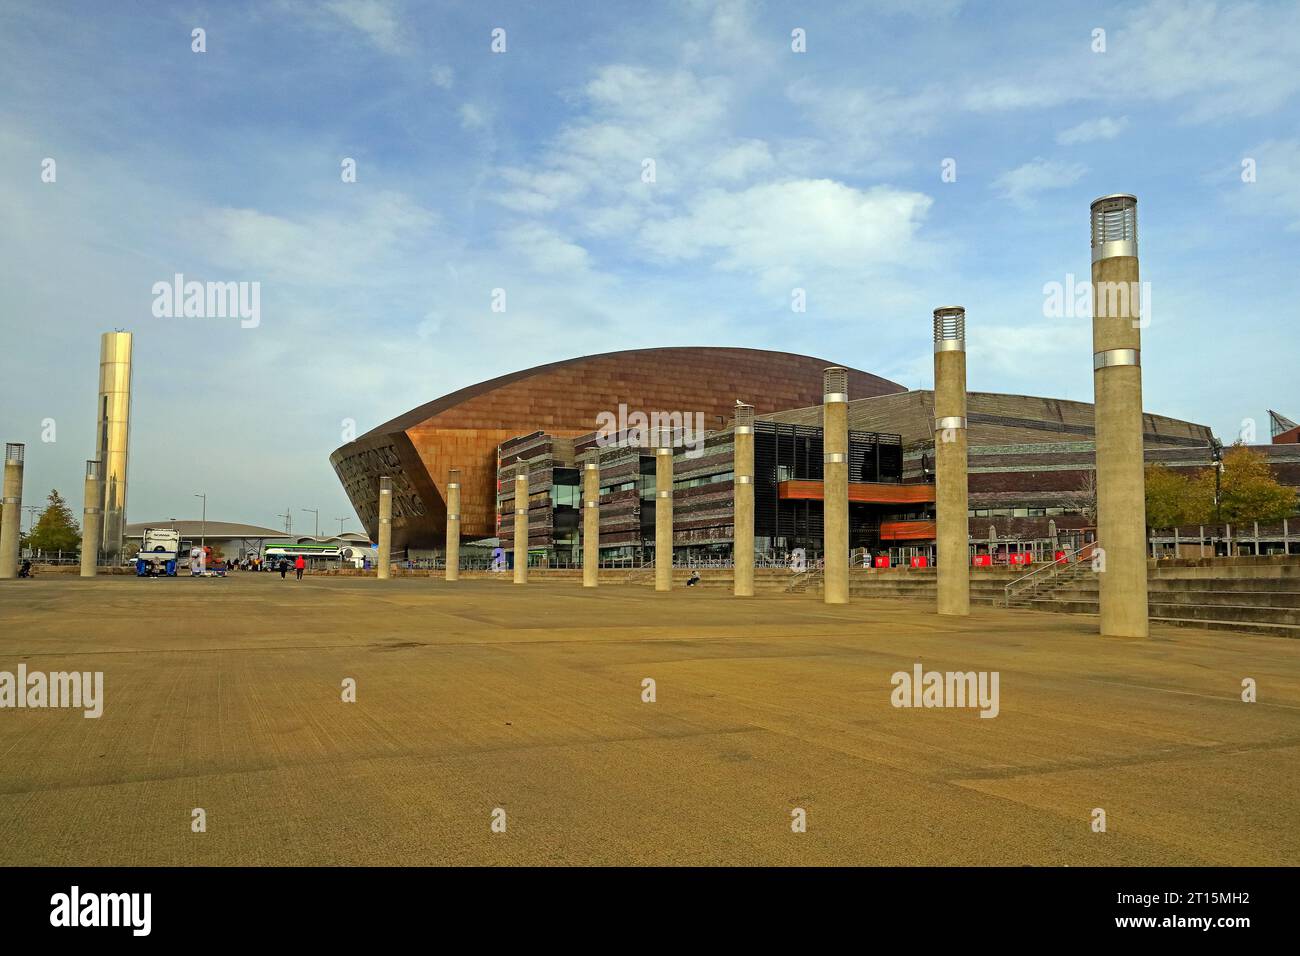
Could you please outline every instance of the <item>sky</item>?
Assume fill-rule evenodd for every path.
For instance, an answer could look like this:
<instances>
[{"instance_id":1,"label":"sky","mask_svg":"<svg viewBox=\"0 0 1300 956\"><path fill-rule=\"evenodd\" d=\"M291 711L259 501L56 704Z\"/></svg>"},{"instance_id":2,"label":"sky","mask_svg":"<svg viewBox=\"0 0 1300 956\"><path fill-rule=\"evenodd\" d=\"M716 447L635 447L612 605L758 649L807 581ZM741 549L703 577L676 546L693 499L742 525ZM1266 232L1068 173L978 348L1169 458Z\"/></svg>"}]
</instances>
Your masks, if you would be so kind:
<instances>
[{"instance_id":1,"label":"sky","mask_svg":"<svg viewBox=\"0 0 1300 956\"><path fill-rule=\"evenodd\" d=\"M697 345L751 347L811 354L921 388L932 384L931 311L942 304L966 306L970 389L1092 400L1090 315L1050 314L1047 289L1089 281L1089 203L1115 191L1137 194L1142 279L1150 284L1142 356L1146 410L1210 425L1227 442L1254 423L1257 442L1268 442L1268 407L1300 420L1300 4L1182 2L1062 3L938 0L790 3L590 0L416 3L412 0L121 3L7 2L0 6L0 440L27 443L25 504L58 487L79 511L84 459L93 457L99 333L120 327L136 336L128 519L196 518L205 492L209 518L278 527L292 508L294 529L332 531L361 529L327 457L348 438L454 389L544 362L626 348ZM155 286L176 276L258 290L257 320L168 312Z\"/></svg>"}]
</instances>

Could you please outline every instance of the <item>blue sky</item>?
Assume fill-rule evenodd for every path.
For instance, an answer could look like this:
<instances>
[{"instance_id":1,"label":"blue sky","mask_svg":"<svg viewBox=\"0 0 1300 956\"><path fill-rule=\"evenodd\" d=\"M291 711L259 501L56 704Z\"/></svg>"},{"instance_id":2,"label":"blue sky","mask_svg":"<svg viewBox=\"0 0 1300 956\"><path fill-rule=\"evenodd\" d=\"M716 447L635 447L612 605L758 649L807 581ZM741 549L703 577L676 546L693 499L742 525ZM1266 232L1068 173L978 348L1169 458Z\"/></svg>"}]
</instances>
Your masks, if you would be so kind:
<instances>
[{"instance_id":1,"label":"blue sky","mask_svg":"<svg viewBox=\"0 0 1300 956\"><path fill-rule=\"evenodd\" d=\"M735 345L812 353L922 388L930 384L929 311L947 303L967 306L971 388L1091 400L1090 319L1044 316L1044 284L1089 277L1088 203L1101 194L1138 194L1142 278L1152 284L1143 358L1147 410L1207 423L1230 442L1249 418L1268 441L1266 407L1299 417L1300 282L1300 6L1293 3L977 3L545 2L282 1L258 3L5 3L0 20L0 438L28 443L27 503L59 486L79 507L81 463L93 453L98 333L118 326L136 332L130 518L195 516L193 492L207 491L211 517L277 526L284 508L320 508L323 529L359 526L326 460L352 419L359 433L415 405L481 379L573 355L652 345ZM260 282L261 324L243 329L236 318L155 318L152 285L178 273L197 281ZM792 289L805 289L807 312L791 312ZM206 31L206 53L192 52L192 29ZM495 288L506 289L506 312L490 311ZM356 160L356 182L341 181L343 159ZM506 52L491 51L493 29L505 29ZM794 29L806 31L806 53L790 49ZM55 419L57 441L41 442L45 418ZM56 182L41 181L44 159L56 160ZM942 181L943 160L955 160L956 181ZM654 159L655 182L642 182L644 160Z\"/></svg>"}]
</instances>

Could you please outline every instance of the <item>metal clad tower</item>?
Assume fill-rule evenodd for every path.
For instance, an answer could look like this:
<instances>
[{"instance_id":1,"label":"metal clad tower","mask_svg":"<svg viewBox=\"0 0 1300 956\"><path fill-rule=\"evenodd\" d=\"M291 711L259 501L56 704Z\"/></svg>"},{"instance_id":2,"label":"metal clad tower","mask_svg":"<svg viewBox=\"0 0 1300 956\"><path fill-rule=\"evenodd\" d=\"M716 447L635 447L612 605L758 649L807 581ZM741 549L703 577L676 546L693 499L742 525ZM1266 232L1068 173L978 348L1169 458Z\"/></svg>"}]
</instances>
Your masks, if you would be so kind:
<instances>
[{"instance_id":1,"label":"metal clad tower","mask_svg":"<svg viewBox=\"0 0 1300 956\"><path fill-rule=\"evenodd\" d=\"M940 615L969 615L968 480L966 393L965 311L961 306L935 308L933 316L934 358L934 417L936 505L937 589L937 610Z\"/></svg>"},{"instance_id":2,"label":"metal clad tower","mask_svg":"<svg viewBox=\"0 0 1300 956\"><path fill-rule=\"evenodd\" d=\"M734 581L734 595L745 597L754 595L754 424L754 406L738 402L735 410L734 445L733 547Z\"/></svg>"},{"instance_id":3,"label":"metal clad tower","mask_svg":"<svg viewBox=\"0 0 1300 956\"><path fill-rule=\"evenodd\" d=\"M824 370L823 433L824 455L823 499L824 517L823 539L824 583L824 602L830 604L846 604L849 598L848 575L849 530L848 525L848 426L847 422L848 374L844 367L832 367Z\"/></svg>"},{"instance_id":4,"label":"metal clad tower","mask_svg":"<svg viewBox=\"0 0 1300 956\"><path fill-rule=\"evenodd\" d=\"M1093 293L1093 350L1098 544L1102 550L1099 580L1100 628L1103 635L1129 637L1148 636L1147 579L1140 334L1140 292L1137 241L1136 196L1117 194L1096 199L1091 205L1091 241Z\"/></svg>"},{"instance_id":5,"label":"metal clad tower","mask_svg":"<svg viewBox=\"0 0 1300 956\"><path fill-rule=\"evenodd\" d=\"M120 563L124 541L126 518L129 430L131 391L133 338L130 332L115 331L102 334L100 360L95 460L102 464L102 518L100 547L104 555L113 563Z\"/></svg>"}]
</instances>

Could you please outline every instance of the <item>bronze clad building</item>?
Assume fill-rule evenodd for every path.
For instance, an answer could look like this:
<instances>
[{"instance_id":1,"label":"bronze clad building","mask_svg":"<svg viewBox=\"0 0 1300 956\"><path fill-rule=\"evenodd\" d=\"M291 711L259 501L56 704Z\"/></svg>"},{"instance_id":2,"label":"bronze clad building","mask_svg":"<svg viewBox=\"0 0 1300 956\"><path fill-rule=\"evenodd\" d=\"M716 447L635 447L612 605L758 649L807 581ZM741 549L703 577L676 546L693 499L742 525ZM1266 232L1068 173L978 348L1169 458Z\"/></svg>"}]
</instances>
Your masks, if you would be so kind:
<instances>
[{"instance_id":1,"label":"bronze clad building","mask_svg":"<svg viewBox=\"0 0 1300 956\"><path fill-rule=\"evenodd\" d=\"M826 359L779 352L737 348L689 347L632 350L582 357L535 367L464 388L410 411L370 431L331 453L331 462L371 539L378 535L378 479L384 475L393 479L392 548L441 548L446 533L446 477L450 468L461 469L461 536L468 540L496 535L498 448L503 442L540 429L559 437L585 436L599 427L599 415L617 414L620 406L646 413L702 414L706 430L727 428L738 400L754 405L757 415L810 405L821 400L821 370L835 363ZM850 394L858 398L904 392L902 385L853 368L848 369Z\"/></svg>"}]
</instances>

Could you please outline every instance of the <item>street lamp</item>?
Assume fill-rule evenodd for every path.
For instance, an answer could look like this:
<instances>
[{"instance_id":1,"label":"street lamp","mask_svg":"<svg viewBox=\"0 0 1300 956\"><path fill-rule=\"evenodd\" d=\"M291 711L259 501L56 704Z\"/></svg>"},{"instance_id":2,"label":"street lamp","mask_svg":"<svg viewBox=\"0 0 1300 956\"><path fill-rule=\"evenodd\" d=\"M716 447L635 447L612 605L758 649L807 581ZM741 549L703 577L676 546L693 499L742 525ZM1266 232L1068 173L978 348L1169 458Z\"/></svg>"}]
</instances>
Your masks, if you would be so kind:
<instances>
[{"instance_id":1,"label":"street lamp","mask_svg":"<svg viewBox=\"0 0 1300 956\"><path fill-rule=\"evenodd\" d=\"M206 494L195 493L193 496L201 498L203 502L202 509L201 540L201 548L205 548L206 524Z\"/></svg>"},{"instance_id":2,"label":"street lamp","mask_svg":"<svg viewBox=\"0 0 1300 956\"><path fill-rule=\"evenodd\" d=\"M346 521L350 520L350 518L346 516L339 516L335 520L339 521L339 535L341 536L344 532L343 526Z\"/></svg>"},{"instance_id":3,"label":"street lamp","mask_svg":"<svg viewBox=\"0 0 1300 956\"><path fill-rule=\"evenodd\" d=\"M1215 468L1215 495L1214 499L1215 509L1215 523L1219 525L1221 514L1221 477L1224 469L1223 458L1223 443L1215 437L1211 437L1210 446Z\"/></svg>"},{"instance_id":4,"label":"street lamp","mask_svg":"<svg viewBox=\"0 0 1300 956\"><path fill-rule=\"evenodd\" d=\"M313 513L315 517L315 532L314 537L319 538L319 509L311 509L301 508L299 509L307 513Z\"/></svg>"}]
</instances>

